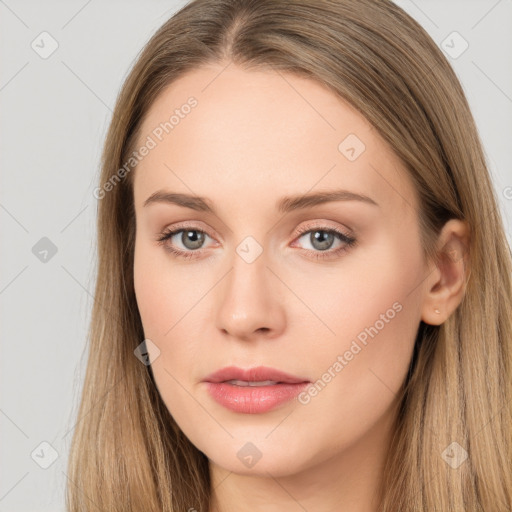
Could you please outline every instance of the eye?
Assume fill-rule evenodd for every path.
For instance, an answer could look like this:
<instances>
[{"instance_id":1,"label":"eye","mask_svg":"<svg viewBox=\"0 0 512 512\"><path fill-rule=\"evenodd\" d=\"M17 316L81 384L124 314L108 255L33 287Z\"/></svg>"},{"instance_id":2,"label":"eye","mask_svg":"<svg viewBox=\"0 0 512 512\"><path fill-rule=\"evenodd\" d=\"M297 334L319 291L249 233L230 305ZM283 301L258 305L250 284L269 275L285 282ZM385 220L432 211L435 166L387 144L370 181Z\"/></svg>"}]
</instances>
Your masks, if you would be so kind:
<instances>
[{"instance_id":1,"label":"eye","mask_svg":"<svg viewBox=\"0 0 512 512\"><path fill-rule=\"evenodd\" d=\"M329 258L334 258L354 246L357 243L355 238L337 229L323 226L312 228L309 226L299 229L299 236L297 240L304 238L311 244L312 249L304 249L308 256L316 259ZM175 255L187 259L195 258L201 256L206 237L211 238L205 231L191 227L180 227L173 229L167 229L160 233L157 239L158 244L164 246L166 250ZM331 248L337 239L339 243L339 247L331 250ZM183 248L176 247L177 243L181 244ZM172 240L176 237L176 241Z\"/></svg>"},{"instance_id":2,"label":"eye","mask_svg":"<svg viewBox=\"0 0 512 512\"><path fill-rule=\"evenodd\" d=\"M317 259L328 258L334 258L354 246L357 243L355 238L337 229L321 226L313 228L308 226L299 230L299 239L304 238L311 245L313 249L305 249L312 256L309 256ZM337 248L330 250L335 243L337 239L340 242Z\"/></svg>"},{"instance_id":3,"label":"eye","mask_svg":"<svg viewBox=\"0 0 512 512\"><path fill-rule=\"evenodd\" d=\"M158 244L165 246L166 250L176 255L187 259L199 256L201 251L199 251L204 243L206 237L210 238L208 234L201 230L193 228L180 228L182 229L164 230L157 239ZM177 240L184 246L185 250L174 247L176 243L171 241L178 234L182 235L177 237Z\"/></svg>"}]
</instances>

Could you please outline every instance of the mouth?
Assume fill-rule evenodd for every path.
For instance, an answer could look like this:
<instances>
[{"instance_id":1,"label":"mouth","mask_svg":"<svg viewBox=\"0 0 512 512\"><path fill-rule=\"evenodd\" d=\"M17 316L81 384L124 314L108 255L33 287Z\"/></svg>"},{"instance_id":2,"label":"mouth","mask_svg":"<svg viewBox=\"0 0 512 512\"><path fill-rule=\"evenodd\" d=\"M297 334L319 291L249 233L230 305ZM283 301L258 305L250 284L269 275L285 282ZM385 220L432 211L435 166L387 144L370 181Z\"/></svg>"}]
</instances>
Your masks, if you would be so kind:
<instances>
[{"instance_id":1,"label":"mouth","mask_svg":"<svg viewBox=\"0 0 512 512\"><path fill-rule=\"evenodd\" d=\"M298 394L310 384L309 380L301 377L297 377L273 368L261 367L246 369L235 367L226 367L208 376L204 382L211 397L218 403L233 412L249 414L257 414L267 412L294 399Z\"/></svg>"},{"instance_id":2,"label":"mouth","mask_svg":"<svg viewBox=\"0 0 512 512\"><path fill-rule=\"evenodd\" d=\"M234 380L224 381L224 382L228 384L245 387L250 386L270 386L278 384L281 384L281 382L269 380L263 381L252 381L236 380L232 379Z\"/></svg>"},{"instance_id":3,"label":"mouth","mask_svg":"<svg viewBox=\"0 0 512 512\"><path fill-rule=\"evenodd\" d=\"M217 383L222 382L228 382L237 385L252 385L257 386L281 384L296 384L310 381L306 378L298 377L274 368L262 366L245 369L233 366L221 368L221 369L211 374L203 380L207 382Z\"/></svg>"}]
</instances>

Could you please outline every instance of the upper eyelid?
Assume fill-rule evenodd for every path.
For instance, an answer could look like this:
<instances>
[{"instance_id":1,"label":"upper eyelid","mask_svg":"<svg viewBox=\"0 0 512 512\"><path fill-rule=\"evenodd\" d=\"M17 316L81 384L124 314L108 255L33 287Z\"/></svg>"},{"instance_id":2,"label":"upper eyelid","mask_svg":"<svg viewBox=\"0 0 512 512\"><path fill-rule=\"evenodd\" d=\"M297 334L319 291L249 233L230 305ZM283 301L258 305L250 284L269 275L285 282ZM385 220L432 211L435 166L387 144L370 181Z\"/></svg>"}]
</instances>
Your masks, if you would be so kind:
<instances>
[{"instance_id":1,"label":"upper eyelid","mask_svg":"<svg viewBox=\"0 0 512 512\"><path fill-rule=\"evenodd\" d=\"M173 232L175 236L179 232L187 230L196 231L202 232L209 236L210 238L215 239L210 233L207 229L200 227L197 226L183 225L181 223L177 223L177 224L167 227L162 230L163 233L168 232Z\"/></svg>"},{"instance_id":2,"label":"upper eyelid","mask_svg":"<svg viewBox=\"0 0 512 512\"><path fill-rule=\"evenodd\" d=\"M329 223L334 221L324 220L312 221L312 224L305 223L298 231L296 229L296 236L301 235L311 229L322 229L327 230L340 231L347 236L355 236L354 231L346 226L341 227L329 225ZM174 232L187 229L200 231L205 233L212 238L217 238L210 234L209 229L194 225L187 225L187 221L183 221L174 224L168 227L163 228L162 232L169 231L174 231Z\"/></svg>"}]
</instances>

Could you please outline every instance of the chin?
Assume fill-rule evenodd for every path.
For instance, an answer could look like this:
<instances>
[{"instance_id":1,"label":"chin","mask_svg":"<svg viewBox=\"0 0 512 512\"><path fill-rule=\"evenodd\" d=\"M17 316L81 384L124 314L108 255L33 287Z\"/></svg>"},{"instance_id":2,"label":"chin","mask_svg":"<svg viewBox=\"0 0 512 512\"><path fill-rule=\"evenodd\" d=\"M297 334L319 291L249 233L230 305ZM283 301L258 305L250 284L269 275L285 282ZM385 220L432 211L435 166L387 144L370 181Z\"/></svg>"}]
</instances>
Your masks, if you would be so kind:
<instances>
[{"instance_id":1,"label":"chin","mask_svg":"<svg viewBox=\"0 0 512 512\"><path fill-rule=\"evenodd\" d=\"M208 458L214 464L236 474L267 477L271 475L275 477L283 477L298 473L313 463L314 453L306 453L304 445L310 450L314 448L304 440L296 438L291 431L288 436L291 443L284 444L282 440L263 439L270 432L267 428L262 436L250 435L237 436L234 431L235 438L204 446L201 450Z\"/></svg>"}]
</instances>

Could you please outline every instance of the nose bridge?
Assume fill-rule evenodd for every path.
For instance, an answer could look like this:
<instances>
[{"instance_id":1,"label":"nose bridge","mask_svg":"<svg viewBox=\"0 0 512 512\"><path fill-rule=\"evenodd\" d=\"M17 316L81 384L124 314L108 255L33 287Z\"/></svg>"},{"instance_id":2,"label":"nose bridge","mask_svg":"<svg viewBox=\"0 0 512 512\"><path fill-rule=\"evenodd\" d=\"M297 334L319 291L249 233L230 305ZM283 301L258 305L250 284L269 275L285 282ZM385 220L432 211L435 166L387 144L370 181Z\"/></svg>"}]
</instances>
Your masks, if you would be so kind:
<instances>
[{"instance_id":1,"label":"nose bridge","mask_svg":"<svg viewBox=\"0 0 512 512\"><path fill-rule=\"evenodd\" d=\"M268 335L281 330L284 319L283 306L279 300L278 281L268 268L269 263L267 253L259 243L251 237L247 237L237 246L233 255L231 268L219 293L216 314L217 328L235 337L246 339L250 338L256 334L264 332Z\"/></svg>"}]
</instances>

